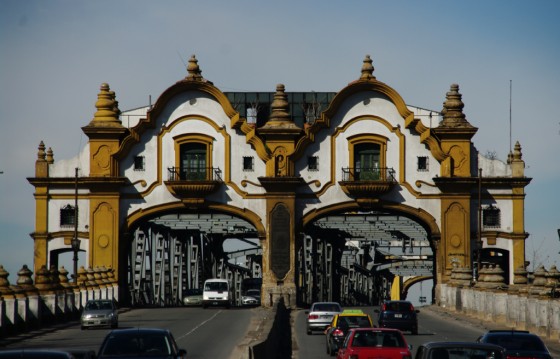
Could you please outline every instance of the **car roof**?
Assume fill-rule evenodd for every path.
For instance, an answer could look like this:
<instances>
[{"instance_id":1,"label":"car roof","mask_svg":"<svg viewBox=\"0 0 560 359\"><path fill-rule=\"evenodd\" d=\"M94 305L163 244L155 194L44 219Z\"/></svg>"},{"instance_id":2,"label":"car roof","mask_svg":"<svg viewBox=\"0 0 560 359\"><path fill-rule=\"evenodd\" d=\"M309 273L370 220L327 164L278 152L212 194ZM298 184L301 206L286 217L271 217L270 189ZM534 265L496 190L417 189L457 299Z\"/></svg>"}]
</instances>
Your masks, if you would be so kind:
<instances>
[{"instance_id":1,"label":"car roof","mask_svg":"<svg viewBox=\"0 0 560 359\"><path fill-rule=\"evenodd\" d=\"M484 336L491 335L499 335L504 336L502 335L523 336L539 336L535 334L528 331L522 330L490 330L484 334Z\"/></svg>"},{"instance_id":2,"label":"car roof","mask_svg":"<svg viewBox=\"0 0 560 359\"><path fill-rule=\"evenodd\" d=\"M30 348L26 349L18 349L0 350L0 358L14 358L18 357L25 358L45 358L49 359L62 358L73 358L72 354L66 351L55 349L47 349Z\"/></svg>"},{"instance_id":3,"label":"car roof","mask_svg":"<svg viewBox=\"0 0 560 359\"><path fill-rule=\"evenodd\" d=\"M472 342L462 342L455 341L451 342L428 342L421 345L429 349L438 348L450 348L459 346L462 347L478 348L485 349L494 349L505 350L501 347L493 344L486 343Z\"/></svg>"},{"instance_id":4,"label":"car roof","mask_svg":"<svg viewBox=\"0 0 560 359\"><path fill-rule=\"evenodd\" d=\"M369 314L362 312L346 312L344 311L341 313L336 314L337 317L357 316L369 317Z\"/></svg>"},{"instance_id":5,"label":"car roof","mask_svg":"<svg viewBox=\"0 0 560 359\"><path fill-rule=\"evenodd\" d=\"M157 334L165 333L169 333L171 332L167 329L161 328L125 328L121 329L117 329L113 330L108 334L114 334L118 335L123 334L123 335L127 334L131 334L135 333L144 334L155 333L153 334L159 333Z\"/></svg>"},{"instance_id":6,"label":"car roof","mask_svg":"<svg viewBox=\"0 0 560 359\"><path fill-rule=\"evenodd\" d=\"M397 332L401 333L401 331L397 329L393 328L389 328L371 327L360 327L358 328L352 328L348 330L353 331L368 331L387 332Z\"/></svg>"}]
</instances>

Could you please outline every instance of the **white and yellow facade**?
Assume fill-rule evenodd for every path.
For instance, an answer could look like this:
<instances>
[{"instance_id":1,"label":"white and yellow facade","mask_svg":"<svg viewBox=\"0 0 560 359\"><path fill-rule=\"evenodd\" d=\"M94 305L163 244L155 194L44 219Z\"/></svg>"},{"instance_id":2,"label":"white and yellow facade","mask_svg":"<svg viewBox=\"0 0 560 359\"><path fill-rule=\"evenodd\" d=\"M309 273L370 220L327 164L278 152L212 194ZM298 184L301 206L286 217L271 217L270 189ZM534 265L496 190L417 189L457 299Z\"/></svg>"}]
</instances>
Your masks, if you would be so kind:
<instances>
[{"instance_id":1,"label":"white and yellow facade","mask_svg":"<svg viewBox=\"0 0 560 359\"><path fill-rule=\"evenodd\" d=\"M28 179L35 189L34 269L49 264L50 253L70 250L74 229L61 226L60 210L75 200L75 167L81 171L77 180L79 249L86 253L87 262L81 265L112 267L120 283L126 280L125 263L128 235L138 223L163 213L198 211L226 213L244 219L255 227L263 248L263 291L272 293L295 292L294 271L297 236L314 220L335 212L383 209L412 217L426 228L434 251L437 284L449 281L453 266L470 267L479 234L484 248L505 250L509 255L509 271L525 265L524 188L531 181L524 176L524 164L518 143L506 163L480 155L471 141L477 130L465 119L459 86L452 85L444 100L443 111L439 113L407 105L396 90L376 79L369 55L364 60L360 77L340 90L310 123L296 124L291 117L284 85L277 86L268 121L261 125L251 124L221 90L203 77L194 55L189 62L187 76L167 89L152 106L120 113L114 92L105 84L101 85L93 119L82 130L90 140L77 158L55 161L52 150L41 143L33 177ZM169 169L182 167L181 148L201 149L206 168L219 169L220 181L207 177L191 184L169 178ZM355 169L360 149L375 148L375 162L379 169L392 168L395 182L385 181L384 176L363 182L344 177L343 169ZM478 231L478 185L483 187L481 207L492 205L500 210L499 226ZM289 253L287 266L273 271L276 250ZM254 158L252 171L243 171L243 158ZM319 158L319 168L309 169L309 157ZM135 160L143 158L143 171L135 170ZM419 157L429 165L419 170Z\"/></svg>"}]
</instances>

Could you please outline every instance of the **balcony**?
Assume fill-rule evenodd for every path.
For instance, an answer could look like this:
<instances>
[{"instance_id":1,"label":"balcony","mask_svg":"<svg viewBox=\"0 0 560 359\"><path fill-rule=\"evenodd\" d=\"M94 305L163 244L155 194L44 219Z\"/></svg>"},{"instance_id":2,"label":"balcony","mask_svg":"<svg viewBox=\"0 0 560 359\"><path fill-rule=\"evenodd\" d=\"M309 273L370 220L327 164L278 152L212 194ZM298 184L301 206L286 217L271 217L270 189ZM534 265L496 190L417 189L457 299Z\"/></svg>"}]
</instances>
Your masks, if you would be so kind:
<instances>
[{"instance_id":1,"label":"balcony","mask_svg":"<svg viewBox=\"0 0 560 359\"><path fill-rule=\"evenodd\" d=\"M218 168L210 168L168 167L168 180L164 182L170 192L176 197L180 199L186 204L202 204L206 196L216 191L223 182L221 175L221 170Z\"/></svg>"},{"instance_id":2,"label":"balcony","mask_svg":"<svg viewBox=\"0 0 560 359\"><path fill-rule=\"evenodd\" d=\"M345 193L358 199L370 199L384 193L388 192L397 182L394 176L395 172L393 168L342 168L342 179L339 183Z\"/></svg>"}]
</instances>

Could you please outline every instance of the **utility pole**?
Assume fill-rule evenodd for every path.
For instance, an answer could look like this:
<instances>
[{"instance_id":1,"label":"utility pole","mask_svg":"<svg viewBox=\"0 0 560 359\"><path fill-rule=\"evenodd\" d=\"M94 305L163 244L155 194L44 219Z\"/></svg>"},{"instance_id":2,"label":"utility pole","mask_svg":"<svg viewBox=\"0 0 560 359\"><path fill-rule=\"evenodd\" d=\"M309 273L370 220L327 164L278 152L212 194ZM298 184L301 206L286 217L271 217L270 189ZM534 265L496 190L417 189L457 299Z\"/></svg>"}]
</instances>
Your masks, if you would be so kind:
<instances>
[{"instance_id":1,"label":"utility pole","mask_svg":"<svg viewBox=\"0 0 560 359\"><path fill-rule=\"evenodd\" d=\"M482 170L483 169L479 168L478 183L478 225L477 252L477 281L478 279L481 267L482 240L481 228L482 226L482 207L481 203L482 179Z\"/></svg>"},{"instance_id":2,"label":"utility pole","mask_svg":"<svg viewBox=\"0 0 560 359\"><path fill-rule=\"evenodd\" d=\"M75 169L75 195L74 218L74 234L71 243L72 248L73 252L73 275L74 283L77 283L78 274L77 276L78 268L78 252L80 248L80 241L78 237L78 173L79 169L77 166Z\"/></svg>"}]
</instances>

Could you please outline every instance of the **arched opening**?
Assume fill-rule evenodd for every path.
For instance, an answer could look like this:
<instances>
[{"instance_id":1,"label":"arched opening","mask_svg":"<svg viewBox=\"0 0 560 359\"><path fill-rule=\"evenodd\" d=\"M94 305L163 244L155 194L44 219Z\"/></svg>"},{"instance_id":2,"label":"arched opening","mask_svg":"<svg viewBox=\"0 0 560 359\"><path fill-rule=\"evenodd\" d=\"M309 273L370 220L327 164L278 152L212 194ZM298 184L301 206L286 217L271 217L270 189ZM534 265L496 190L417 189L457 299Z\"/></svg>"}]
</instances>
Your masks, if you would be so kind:
<instances>
[{"instance_id":1,"label":"arched opening","mask_svg":"<svg viewBox=\"0 0 560 359\"><path fill-rule=\"evenodd\" d=\"M298 302L303 305L318 301L337 301L344 305L375 305L386 299L391 298L391 288L396 279L401 283L412 278L434 279L435 258L430 227L420 219L398 210L368 210L336 211L322 214L307 223L298 243L297 250L296 281L298 288ZM407 291L402 290L401 295L406 296Z\"/></svg>"},{"instance_id":2,"label":"arched opening","mask_svg":"<svg viewBox=\"0 0 560 359\"><path fill-rule=\"evenodd\" d=\"M136 220L130 227L128 238L122 252L127 256L120 263L126 263L126 301L135 306L180 306L183 302L183 298L189 290L201 288L206 279L215 278L227 279L230 283L232 305L241 305L243 281L248 278L262 278L262 252L256 227L246 219L222 212L207 210L194 212L183 209L173 209L150 214Z\"/></svg>"}]
</instances>

